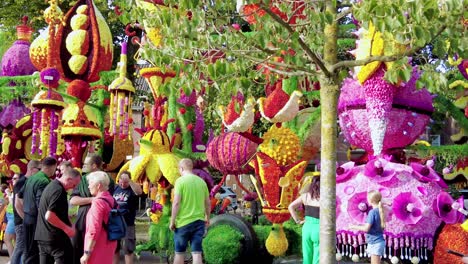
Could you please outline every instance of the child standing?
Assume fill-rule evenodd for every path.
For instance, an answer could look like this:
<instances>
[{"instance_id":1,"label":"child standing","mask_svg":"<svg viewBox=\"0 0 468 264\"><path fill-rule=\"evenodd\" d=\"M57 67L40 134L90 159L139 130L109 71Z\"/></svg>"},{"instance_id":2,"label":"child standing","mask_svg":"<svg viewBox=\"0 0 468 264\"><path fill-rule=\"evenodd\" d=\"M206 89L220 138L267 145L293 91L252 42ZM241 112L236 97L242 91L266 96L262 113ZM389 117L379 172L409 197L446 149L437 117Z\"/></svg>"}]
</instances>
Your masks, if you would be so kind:
<instances>
[{"instance_id":1,"label":"child standing","mask_svg":"<svg viewBox=\"0 0 468 264\"><path fill-rule=\"evenodd\" d=\"M371 264L381 264L381 257L383 256L385 248L385 241L383 235L383 230L385 227L385 223L383 207L381 202L382 196L380 192L376 191L369 191L367 197L368 202L373 208L369 212L366 219L366 223L363 225L351 225L349 229L362 231L366 232L366 240L368 245L367 250L368 253L371 257Z\"/></svg>"}]
</instances>

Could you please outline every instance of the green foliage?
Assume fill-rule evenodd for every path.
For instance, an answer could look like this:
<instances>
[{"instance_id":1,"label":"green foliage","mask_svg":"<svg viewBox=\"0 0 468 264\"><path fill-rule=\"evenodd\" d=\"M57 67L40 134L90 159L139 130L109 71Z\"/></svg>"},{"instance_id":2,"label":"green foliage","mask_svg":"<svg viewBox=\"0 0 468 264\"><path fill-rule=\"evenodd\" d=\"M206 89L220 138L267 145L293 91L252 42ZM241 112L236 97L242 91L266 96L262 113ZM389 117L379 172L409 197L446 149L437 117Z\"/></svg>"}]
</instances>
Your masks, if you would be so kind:
<instances>
[{"instance_id":1,"label":"green foliage","mask_svg":"<svg viewBox=\"0 0 468 264\"><path fill-rule=\"evenodd\" d=\"M289 246L286 255L301 255L302 253L302 225L297 225L294 221L290 219L283 224L283 226L286 236L288 239Z\"/></svg>"},{"instance_id":2,"label":"green foliage","mask_svg":"<svg viewBox=\"0 0 468 264\"><path fill-rule=\"evenodd\" d=\"M219 225L210 229L207 235L203 240L204 258L207 264L231 264L238 263L240 255L240 251L242 247L241 242L243 238L243 234L235 229L228 225Z\"/></svg>"},{"instance_id":3,"label":"green foliage","mask_svg":"<svg viewBox=\"0 0 468 264\"><path fill-rule=\"evenodd\" d=\"M174 254L174 248L173 235L169 227L171 204L166 204L163 208L163 213L160 220L157 224L151 223L149 229L149 240L146 244L138 245L135 252L137 254L142 251L151 251L159 253L162 253L167 256Z\"/></svg>"},{"instance_id":4,"label":"green foliage","mask_svg":"<svg viewBox=\"0 0 468 264\"><path fill-rule=\"evenodd\" d=\"M455 145L433 146L424 146L420 145L412 146L409 148L416 150L422 157L426 157L434 155L438 158L437 159L438 171L441 172L441 168L447 167L449 165L454 165L460 159L466 157L466 153L468 153L468 143L463 145Z\"/></svg>"}]
</instances>

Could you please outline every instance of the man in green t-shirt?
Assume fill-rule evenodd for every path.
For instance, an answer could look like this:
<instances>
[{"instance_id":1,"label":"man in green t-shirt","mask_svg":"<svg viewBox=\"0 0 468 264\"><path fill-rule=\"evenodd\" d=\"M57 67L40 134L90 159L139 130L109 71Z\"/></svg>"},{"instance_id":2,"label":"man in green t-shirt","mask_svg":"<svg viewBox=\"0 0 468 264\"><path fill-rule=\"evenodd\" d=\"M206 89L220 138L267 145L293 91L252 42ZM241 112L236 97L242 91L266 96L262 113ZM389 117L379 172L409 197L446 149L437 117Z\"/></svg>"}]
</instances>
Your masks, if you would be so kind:
<instances>
[{"instance_id":1,"label":"man in green t-shirt","mask_svg":"<svg viewBox=\"0 0 468 264\"><path fill-rule=\"evenodd\" d=\"M201 178L193 174L193 162L189 159L182 159L179 163L179 170L181 177L177 179L175 183L174 194L170 224L170 229L174 231L175 256L174 260L174 264L183 264L185 252L188 242L190 242L192 255L194 264L202 264L202 241L205 231L209 224L210 208L210 202L208 189L205 181Z\"/></svg>"}]
</instances>

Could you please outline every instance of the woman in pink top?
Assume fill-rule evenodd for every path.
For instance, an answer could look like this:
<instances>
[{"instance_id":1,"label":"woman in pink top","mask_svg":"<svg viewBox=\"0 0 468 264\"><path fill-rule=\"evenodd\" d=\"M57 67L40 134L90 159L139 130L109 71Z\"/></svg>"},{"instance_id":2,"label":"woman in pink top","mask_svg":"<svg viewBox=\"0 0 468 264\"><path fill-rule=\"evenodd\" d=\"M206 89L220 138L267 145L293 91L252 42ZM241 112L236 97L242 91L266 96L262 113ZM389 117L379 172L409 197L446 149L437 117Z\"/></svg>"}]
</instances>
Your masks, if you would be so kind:
<instances>
[{"instance_id":1,"label":"woman in pink top","mask_svg":"<svg viewBox=\"0 0 468 264\"><path fill-rule=\"evenodd\" d=\"M93 264L97 263L102 264L112 264L113 256L117 245L117 241L109 241L107 238L107 232L103 227L103 222L108 223L108 216L111 209L109 205L114 203L114 199L108 191L109 182L109 178L105 172L97 171L87 175L90 193L95 197L92 202L90 209L87 214L86 221L86 229L84 247L84 253L80 260L82 264Z\"/></svg>"}]
</instances>

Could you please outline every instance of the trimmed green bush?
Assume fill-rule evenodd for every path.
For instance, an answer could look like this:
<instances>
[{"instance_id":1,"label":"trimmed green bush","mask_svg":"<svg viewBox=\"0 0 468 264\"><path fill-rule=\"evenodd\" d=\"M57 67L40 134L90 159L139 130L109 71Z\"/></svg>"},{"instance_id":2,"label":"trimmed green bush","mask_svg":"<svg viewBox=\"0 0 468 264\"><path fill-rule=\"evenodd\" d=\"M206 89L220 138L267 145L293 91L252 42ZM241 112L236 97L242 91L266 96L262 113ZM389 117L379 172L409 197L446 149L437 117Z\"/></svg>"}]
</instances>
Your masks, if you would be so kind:
<instances>
[{"instance_id":1,"label":"trimmed green bush","mask_svg":"<svg viewBox=\"0 0 468 264\"><path fill-rule=\"evenodd\" d=\"M207 235L202 242L205 262L208 264L234 264L239 262L240 254L242 245L241 241L244 237L242 233L238 231L234 228L228 225L219 225L210 229Z\"/></svg>"}]
</instances>

